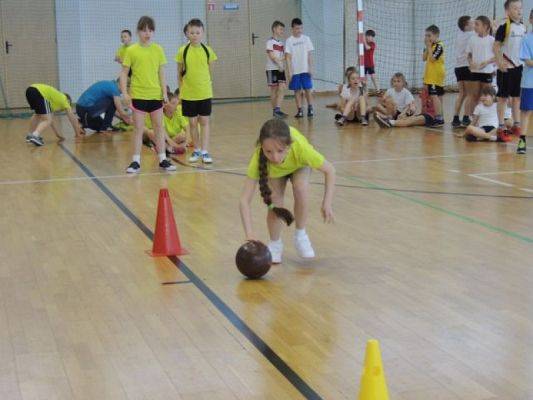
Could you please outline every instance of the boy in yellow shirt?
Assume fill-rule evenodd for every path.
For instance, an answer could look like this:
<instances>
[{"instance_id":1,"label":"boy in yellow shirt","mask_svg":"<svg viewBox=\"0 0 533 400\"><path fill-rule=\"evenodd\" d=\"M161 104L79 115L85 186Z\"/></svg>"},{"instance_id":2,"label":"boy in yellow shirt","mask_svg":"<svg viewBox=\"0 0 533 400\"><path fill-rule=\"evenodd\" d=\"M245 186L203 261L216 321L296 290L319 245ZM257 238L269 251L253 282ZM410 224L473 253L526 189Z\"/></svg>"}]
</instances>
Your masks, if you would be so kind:
<instances>
[{"instance_id":1,"label":"boy in yellow shirt","mask_svg":"<svg viewBox=\"0 0 533 400\"><path fill-rule=\"evenodd\" d=\"M195 162L201 159L203 163L208 164L213 162L208 150L209 146L209 116L211 115L213 94L211 76L211 63L217 60L217 56L211 48L201 42L204 32L204 25L200 19L191 19L185 27L185 31L190 43L180 47L175 58L178 64L178 78L182 102L183 115L189 118L191 135L193 140L194 150L188 161ZM197 124L201 125L201 139Z\"/></svg>"},{"instance_id":2,"label":"boy in yellow shirt","mask_svg":"<svg viewBox=\"0 0 533 400\"><path fill-rule=\"evenodd\" d=\"M126 51L131 44L132 36L131 30L125 29L121 31L121 41L122 45L118 48L116 53L115 56L115 61L119 63L120 64L122 64L123 60L124 60Z\"/></svg>"},{"instance_id":3,"label":"boy in yellow shirt","mask_svg":"<svg viewBox=\"0 0 533 400\"><path fill-rule=\"evenodd\" d=\"M269 247L273 263L281 263L283 244L280 237L281 231L281 218L289 225L295 220L296 228L294 243L299 255L304 258L313 258L315 253L305 229L307 218L310 168L317 169L325 175L325 190L321 210L325 222L333 222L332 204L335 184L335 169L307 140L297 129L288 126L283 120L275 118L266 122L261 128L257 147L254 152L248 167L248 171L240 201L240 213L247 240L256 240L252 227L252 221L250 204L258 183L263 201L268 207L267 221L270 237ZM292 182L294 199L294 218L291 212L283 207L285 189L288 180Z\"/></svg>"},{"instance_id":4,"label":"boy in yellow shirt","mask_svg":"<svg viewBox=\"0 0 533 400\"><path fill-rule=\"evenodd\" d=\"M83 136L84 132L71 109L71 99L69 95L61 92L49 85L36 83L27 88L26 93L26 97L27 101L34 113L30 121L30 131L26 138L26 142L34 144L36 146L43 146L44 142L41 136L44 130L51 127L59 141L65 140L60 132L59 128L53 118L53 113L61 111L65 111L68 119L77 137Z\"/></svg>"},{"instance_id":5,"label":"boy in yellow shirt","mask_svg":"<svg viewBox=\"0 0 533 400\"><path fill-rule=\"evenodd\" d=\"M442 98L444 94L444 84L446 72L445 69L445 62L444 47L443 43L439 40L440 32L439 27L432 25L425 30L425 47L422 59L426 62L423 83L427 86L428 92L431 97L435 110L436 114L433 122L433 126L442 126L444 123L442 108Z\"/></svg>"},{"instance_id":6,"label":"boy in yellow shirt","mask_svg":"<svg viewBox=\"0 0 533 400\"><path fill-rule=\"evenodd\" d=\"M139 42L130 46L126 52L120 77L120 87L125 103L133 109L134 128L134 150L131 164L126 168L127 173L140 173L140 157L146 114L150 114L151 120L156 138L160 168L167 171L175 171L176 167L167 159L165 151L165 140L162 123L163 109L163 103L168 102L166 90L166 82L164 72L164 66L167 62L163 47L151 41L155 28L155 21L150 17L144 16L139 19L137 26L137 32L139 36ZM130 89L131 97L127 89L127 81L130 68L132 72Z\"/></svg>"}]
</instances>

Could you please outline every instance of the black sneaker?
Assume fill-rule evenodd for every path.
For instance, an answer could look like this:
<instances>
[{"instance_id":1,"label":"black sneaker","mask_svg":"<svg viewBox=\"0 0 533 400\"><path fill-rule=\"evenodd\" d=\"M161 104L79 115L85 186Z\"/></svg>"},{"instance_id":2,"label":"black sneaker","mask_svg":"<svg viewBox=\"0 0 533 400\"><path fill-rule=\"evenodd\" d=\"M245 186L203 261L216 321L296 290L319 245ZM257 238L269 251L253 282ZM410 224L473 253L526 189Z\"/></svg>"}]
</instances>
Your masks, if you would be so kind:
<instances>
[{"instance_id":1,"label":"black sneaker","mask_svg":"<svg viewBox=\"0 0 533 400\"><path fill-rule=\"evenodd\" d=\"M464 115L461 123L462 126L465 127L469 126L471 123L471 121L469 117L470 116Z\"/></svg>"},{"instance_id":2,"label":"black sneaker","mask_svg":"<svg viewBox=\"0 0 533 400\"><path fill-rule=\"evenodd\" d=\"M370 125L369 124L367 117L363 116L361 119L361 125L366 126Z\"/></svg>"},{"instance_id":3,"label":"black sneaker","mask_svg":"<svg viewBox=\"0 0 533 400\"><path fill-rule=\"evenodd\" d=\"M465 136L465 140L469 142L475 142L477 141L477 137L472 134L466 134Z\"/></svg>"},{"instance_id":4,"label":"black sneaker","mask_svg":"<svg viewBox=\"0 0 533 400\"><path fill-rule=\"evenodd\" d=\"M274 117L282 119L287 117L288 115L285 113L281 111L273 111L273 115Z\"/></svg>"},{"instance_id":5,"label":"black sneaker","mask_svg":"<svg viewBox=\"0 0 533 400\"><path fill-rule=\"evenodd\" d=\"M167 159L165 159L159 163L159 166L160 168L165 170L166 171L176 171L176 167Z\"/></svg>"},{"instance_id":6,"label":"black sneaker","mask_svg":"<svg viewBox=\"0 0 533 400\"><path fill-rule=\"evenodd\" d=\"M140 165L138 162L134 161L133 161L126 170L127 173L138 173L140 170Z\"/></svg>"},{"instance_id":7,"label":"black sneaker","mask_svg":"<svg viewBox=\"0 0 533 400\"><path fill-rule=\"evenodd\" d=\"M30 143L32 135L30 134L28 134L25 139L26 143Z\"/></svg>"},{"instance_id":8,"label":"black sneaker","mask_svg":"<svg viewBox=\"0 0 533 400\"><path fill-rule=\"evenodd\" d=\"M392 124L390 122L389 118L385 117L382 115L378 113L375 113L374 116L375 121L377 122L380 127L385 128L392 128Z\"/></svg>"},{"instance_id":9,"label":"black sneaker","mask_svg":"<svg viewBox=\"0 0 533 400\"><path fill-rule=\"evenodd\" d=\"M343 114L338 113L334 116L335 121L337 121L344 116L341 115Z\"/></svg>"},{"instance_id":10,"label":"black sneaker","mask_svg":"<svg viewBox=\"0 0 533 400\"><path fill-rule=\"evenodd\" d=\"M346 122L346 121L345 117L341 115L340 118L337 119L336 117L335 121L336 125L340 126L344 126Z\"/></svg>"},{"instance_id":11,"label":"black sneaker","mask_svg":"<svg viewBox=\"0 0 533 400\"><path fill-rule=\"evenodd\" d=\"M44 142L41 136L28 135L27 140L31 143L38 147L43 146L44 144Z\"/></svg>"},{"instance_id":12,"label":"black sneaker","mask_svg":"<svg viewBox=\"0 0 533 400\"><path fill-rule=\"evenodd\" d=\"M461 119L460 121L459 116L455 115L452 122L452 126L453 128L457 128L461 127Z\"/></svg>"},{"instance_id":13,"label":"black sneaker","mask_svg":"<svg viewBox=\"0 0 533 400\"><path fill-rule=\"evenodd\" d=\"M314 109L312 108L308 108L307 117L314 117Z\"/></svg>"},{"instance_id":14,"label":"black sneaker","mask_svg":"<svg viewBox=\"0 0 533 400\"><path fill-rule=\"evenodd\" d=\"M442 118L435 118L431 126L434 127L442 127L445 123L444 119Z\"/></svg>"},{"instance_id":15,"label":"black sneaker","mask_svg":"<svg viewBox=\"0 0 533 400\"><path fill-rule=\"evenodd\" d=\"M301 109L299 109L297 113L294 117L297 118L303 118L304 114L303 116L303 110Z\"/></svg>"},{"instance_id":16,"label":"black sneaker","mask_svg":"<svg viewBox=\"0 0 533 400\"><path fill-rule=\"evenodd\" d=\"M526 154L527 148L526 144L526 140L525 136L521 136L518 143L517 150L517 154Z\"/></svg>"}]
</instances>

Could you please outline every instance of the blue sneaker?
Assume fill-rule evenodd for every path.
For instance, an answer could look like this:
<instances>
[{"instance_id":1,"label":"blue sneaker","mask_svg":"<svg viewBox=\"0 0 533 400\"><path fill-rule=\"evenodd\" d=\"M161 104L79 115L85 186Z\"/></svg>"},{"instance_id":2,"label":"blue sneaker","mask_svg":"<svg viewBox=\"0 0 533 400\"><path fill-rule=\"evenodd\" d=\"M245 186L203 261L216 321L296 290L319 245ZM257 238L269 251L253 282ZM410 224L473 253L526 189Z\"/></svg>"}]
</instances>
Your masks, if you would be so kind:
<instances>
[{"instance_id":1,"label":"blue sneaker","mask_svg":"<svg viewBox=\"0 0 533 400\"><path fill-rule=\"evenodd\" d=\"M202 154L201 151L194 151L191 155L189 159L189 162L193 163L198 162L199 159L202 158Z\"/></svg>"}]
</instances>

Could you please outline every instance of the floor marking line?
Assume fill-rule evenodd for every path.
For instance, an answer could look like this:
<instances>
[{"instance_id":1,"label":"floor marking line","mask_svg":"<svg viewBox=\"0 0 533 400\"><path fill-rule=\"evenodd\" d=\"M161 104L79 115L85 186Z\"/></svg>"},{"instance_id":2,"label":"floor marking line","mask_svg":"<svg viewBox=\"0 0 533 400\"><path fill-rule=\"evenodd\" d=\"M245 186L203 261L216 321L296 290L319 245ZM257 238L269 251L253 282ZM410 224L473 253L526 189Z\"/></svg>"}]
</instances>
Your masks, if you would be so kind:
<instances>
[{"instance_id":1,"label":"floor marking line","mask_svg":"<svg viewBox=\"0 0 533 400\"><path fill-rule=\"evenodd\" d=\"M488 178L481 176L476 175L478 174L467 174L469 177L481 180L499 185L507 187L515 187L515 185L500 181Z\"/></svg>"}]
</instances>

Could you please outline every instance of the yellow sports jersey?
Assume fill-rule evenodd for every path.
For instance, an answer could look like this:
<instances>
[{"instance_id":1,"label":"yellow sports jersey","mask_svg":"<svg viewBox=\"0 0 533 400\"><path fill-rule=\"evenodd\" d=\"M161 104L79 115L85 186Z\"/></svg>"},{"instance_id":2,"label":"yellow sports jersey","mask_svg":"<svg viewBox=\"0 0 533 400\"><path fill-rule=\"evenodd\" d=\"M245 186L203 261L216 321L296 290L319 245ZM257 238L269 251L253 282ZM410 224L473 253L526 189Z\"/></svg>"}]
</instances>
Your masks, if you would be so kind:
<instances>
[{"instance_id":1,"label":"yellow sports jersey","mask_svg":"<svg viewBox=\"0 0 533 400\"><path fill-rule=\"evenodd\" d=\"M36 88L45 100L49 102L52 113L53 112L64 110L70 110L71 108L68 99L65 94L59 91L53 87L45 84L33 84L30 86Z\"/></svg>"},{"instance_id":2,"label":"yellow sports jersey","mask_svg":"<svg viewBox=\"0 0 533 400\"><path fill-rule=\"evenodd\" d=\"M185 69L186 73L183 79L182 87L180 87L180 97L184 100L188 100L193 101L209 99L213 97L212 84L207 55L201 45L190 45L187 52ZM180 47L175 59L178 63L183 64L183 56L186 45ZM209 53L209 64L213 61L217 60L217 56L211 48L206 45Z\"/></svg>"},{"instance_id":3,"label":"yellow sports jersey","mask_svg":"<svg viewBox=\"0 0 533 400\"><path fill-rule=\"evenodd\" d=\"M174 113L170 118L163 114L163 124L166 131L168 135L171 139L175 138L178 134L182 132L189 123L188 117L183 116L182 111L181 105L178 105ZM152 129L152 125L149 113L146 116L145 125L147 128Z\"/></svg>"},{"instance_id":4,"label":"yellow sports jersey","mask_svg":"<svg viewBox=\"0 0 533 400\"><path fill-rule=\"evenodd\" d=\"M289 150L283 162L279 164L273 164L269 162L267 166L268 170L268 176L272 178L277 178L287 176L300 169L308 166L312 168L317 169L321 167L325 160L324 156L318 152L296 128L290 127L290 131L292 142ZM262 149L259 147L255 150L248 166L247 177L254 179L259 179L259 153Z\"/></svg>"},{"instance_id":5,"label":"yellow sports jersey","mask_svg":"<svg viewBox=\"0 0 533 400\"><path fill-rule=\"evenodd\" d=\"M118 49L116 53L116 56L122 61L124 61L126 50L132 45L121 45Z\"/></svg>"},{"instance_id":6,"label":"yellow sports jersey","mask_svg":"<svg viewBox=\"0 0 533 400\"><path fill-rule=\"evenodd\" d=\"M159 100L163 99L163 94L159 78L159 71L160 67L166 64L167 60L163 48L154 42L147 46L143 46L139 43L135 43L127 48L122 64L131 68L132 72L130 91L132 99L147 100Z\"/></svg>"},{"instance_id":7,"label":"yellow sports jersey","mask_svg":"<svg viewBox=\"0 0 533 400\"><path fill-rule=\"evenodd\" d=\"M444 86L445 78L445 60L444 47L443 43L439 41L432 45L431 54L428 54L426 60L424 76L424 84L440 86Z\"/></svg>"}]
</instances>

